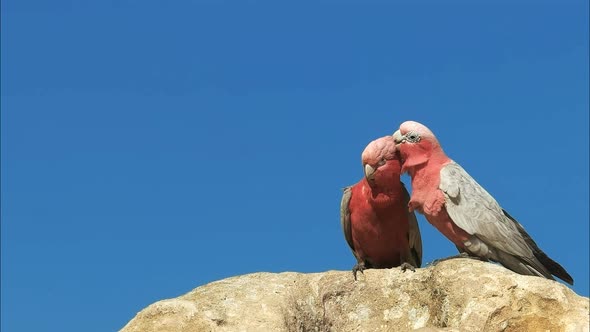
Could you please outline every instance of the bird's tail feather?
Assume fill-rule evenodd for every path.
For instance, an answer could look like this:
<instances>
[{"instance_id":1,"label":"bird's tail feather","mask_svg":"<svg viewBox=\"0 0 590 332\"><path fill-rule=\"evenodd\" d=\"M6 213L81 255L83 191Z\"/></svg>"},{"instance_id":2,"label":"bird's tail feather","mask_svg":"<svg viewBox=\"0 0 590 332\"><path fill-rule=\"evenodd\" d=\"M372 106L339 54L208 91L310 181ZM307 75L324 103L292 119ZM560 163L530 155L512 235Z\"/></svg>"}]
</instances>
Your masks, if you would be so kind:
<instances>
[{"instance_id":1,"label":"bird's tail feather","mask_svg":"<svg viewBox=\"0 0 590 332\"><path fill-rule=\"evenodd\" d=\"M557 277L571 285L573 285L573 279L565 269L558 263L549 257L540 249L536 243L525 230L521 224L517 221L507 212L503 210L504 214L511 220L513 221L522 236L527 244L531 249L536 259L551 274Z\"/></svg>"},{"instance_id":2,"label":"bird's tail feather","mask_svg":"<svg viewBox=\"0 0 590 332\"><path fill-rule=\"evenodd\" d=\"M551 274L534 256L532 260L526 260L522 257L517 256L498 250L496 252L496 257L492 260L496 261L507 268L517 273L524 275L528 275L541 277L549 279L554 280Z\"/></svg>"}]
</instances>

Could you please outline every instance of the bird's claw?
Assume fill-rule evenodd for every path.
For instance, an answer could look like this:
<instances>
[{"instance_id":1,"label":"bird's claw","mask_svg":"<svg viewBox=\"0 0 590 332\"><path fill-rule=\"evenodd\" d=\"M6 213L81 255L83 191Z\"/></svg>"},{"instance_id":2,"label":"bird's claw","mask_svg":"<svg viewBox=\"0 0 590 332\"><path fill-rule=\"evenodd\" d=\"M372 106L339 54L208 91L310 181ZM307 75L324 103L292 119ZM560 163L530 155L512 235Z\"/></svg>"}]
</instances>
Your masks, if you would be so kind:
<instances>
[{"instance_id":1,"label":"bird's claw","mask_svg":"<svg viewBox=\"0 0 590 332\"><path fill-rule=\"evenodd\" d=\"M365 273L363 272L365 269L366 268L364 262L360 263L358 263L352 268L352 272L354 277L355 282L357 279L357 272L361 272L363 274Z\"/></svg>"},{"instance_id":2,"label":"bird's claw","mask_svg":"<svg viewBox=\"0 0 590 332\"><path fill-rule=\"evenodd\" d=\"M433 261L427 264L427 266L434 266L443 261L459 258L466 258L485 261L483 260L486 260L482 258L477 256L470 255L470 254L466 252L462 252L459 254L443 258L433 260Z\"/></svg>"},{"instance_id":3,"label":"bird's claw","mask_svg":"<svg viewBox=\"0 0 590 332\"><path fill-rule=\"evenodd\" d=\"M418 206L419 205L415 203L415 202L410 200L408 203L408 210L409 212L413 212Z\"/></svg>"},{"instance_id":4,"label":"bird's claw","mask_svg":"<svg viewBox=\"0 0 590 332\"><path fill-rule=\"evenodd\" d=\"M413 272L415 272L415 268L412 264L405 262L400 265L400 268L403 273L404 272L409 269L410 270Z\"/></svg>"}]
</instances>

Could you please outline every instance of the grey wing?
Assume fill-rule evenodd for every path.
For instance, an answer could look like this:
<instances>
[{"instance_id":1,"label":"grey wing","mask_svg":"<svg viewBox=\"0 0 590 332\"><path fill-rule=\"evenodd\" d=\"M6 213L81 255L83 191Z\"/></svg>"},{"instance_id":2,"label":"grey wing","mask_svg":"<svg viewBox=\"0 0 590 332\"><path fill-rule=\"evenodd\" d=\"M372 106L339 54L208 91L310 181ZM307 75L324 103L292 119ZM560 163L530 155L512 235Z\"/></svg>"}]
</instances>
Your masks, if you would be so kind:
<instances>
[{"instance_id":1,"label":"grey wing","mask_svg":"<svg viewBox=\"0 0 590 332\"><path fill-rule=\"evenodd\" d=\"M510 215L507 211L503 210L506 217L513 221L516 226L526 242L532 250L534 255L539 261L551 274L556 276L563 280L573 286L574 281L567 271L558 263L549 257L548 257L546 253L541 250L536 243L530 236L519 222Z\"/></svg>"},{"instance_id":2,"label":"grey wing","mask_svg":"<svg viewBox=\"0 0 590 332\"><path fill-rule=\"evenodd\" d=\"M421 236L417 220L416 215L408 210L409 234L408 233L410 250L414 262L410 262L416 267L420 267L422 263L422 245ZM402 181L403 194L405 207L409 205L410 195Z\"/></svg>"},{"instance_id":3,"label":"grey wing","mask_svg":"<svg viewBox=\"0 0 590 332\"><path fill-rule=\"evenodd\" d=\"M340 207L341 223L342 229L344 233L345 239L355 255L356 255L352 239L351 223L350 218L349 204L352 194L352 186L348 186L343 189L343 194Z\"/></svg>"},{"instance_id":4,"label":"grey wing","mask_svg":"<svg viewBox=\"0 0 590 332\"><path fill-rule=\"evenodd\" d=\"M448 213L455 224L471 235L475 235L486 243L507 253L523 257L532 257L533 253L526 243L516 226L505 216L502 209L493 197L482 187L457 163L451 162L443 167L440 172L440 181L439 188L445 195L445 206Z\"/></svg>"}]
</instances>

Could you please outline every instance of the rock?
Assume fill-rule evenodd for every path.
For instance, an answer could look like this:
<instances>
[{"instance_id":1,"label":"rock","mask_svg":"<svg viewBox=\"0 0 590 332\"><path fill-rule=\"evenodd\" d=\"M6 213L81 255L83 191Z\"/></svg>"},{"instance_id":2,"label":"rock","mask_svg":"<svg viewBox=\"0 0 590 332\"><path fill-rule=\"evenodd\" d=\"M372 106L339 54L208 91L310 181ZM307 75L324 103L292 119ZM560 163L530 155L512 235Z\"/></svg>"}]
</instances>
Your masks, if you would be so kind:
<instances>
[{"instance_id":1,"label":"rock","mask_svg":"<svg viewBox=\"0 0 590 332\"><path fill-rule=\"evenodd\" d=\"M205 285L177 298L156 302L138 313L121 331L125 332L178 331L188 332L215 331L401 331L416 330L425 332L442 331L589 331L589 298L579 296L563 284L537 277L518 275L497 265L468 259L452 259L431 267L404 272L398 269L366 270L355 283L350 271L330 271L322 273L305 274L288 272L276 274L270 273L257 273L229 278Z\"/></svg>"}]
</instances>

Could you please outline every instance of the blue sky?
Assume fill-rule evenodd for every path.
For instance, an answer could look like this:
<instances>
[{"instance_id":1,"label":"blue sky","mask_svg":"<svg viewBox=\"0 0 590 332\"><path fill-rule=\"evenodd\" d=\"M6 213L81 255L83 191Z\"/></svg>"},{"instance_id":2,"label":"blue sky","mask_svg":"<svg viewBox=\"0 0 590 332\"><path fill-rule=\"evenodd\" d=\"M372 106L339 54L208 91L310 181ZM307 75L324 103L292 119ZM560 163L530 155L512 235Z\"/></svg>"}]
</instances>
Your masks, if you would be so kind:
<instances>
[{"instance_id":1,"label":"blue sky","mask_svg":"<svg viewBox=\"0 0 590 332\"><path fill-rule=\"evenodd\" d=\"M371 139L393 133L403 120L418 120L433 129L449 156L458 162L523 224L540 246L574 276L576 293L589 295L589 188L588 5L587 1L454 1L442 6L435 1L363 2L358 1L240 2L194 1L2 1L1 48L2 331L111 331L119 329L141 309L158 300L175 297L213 280L253 272L349 270L355 263L339 227L340 189L361 179L360 153ZM420 216L426 262L456 253L454 247Z\"/></svg>"}]
</instances>

